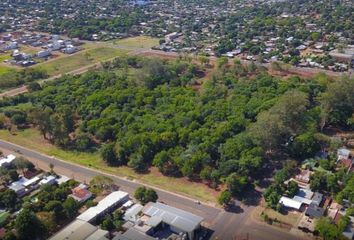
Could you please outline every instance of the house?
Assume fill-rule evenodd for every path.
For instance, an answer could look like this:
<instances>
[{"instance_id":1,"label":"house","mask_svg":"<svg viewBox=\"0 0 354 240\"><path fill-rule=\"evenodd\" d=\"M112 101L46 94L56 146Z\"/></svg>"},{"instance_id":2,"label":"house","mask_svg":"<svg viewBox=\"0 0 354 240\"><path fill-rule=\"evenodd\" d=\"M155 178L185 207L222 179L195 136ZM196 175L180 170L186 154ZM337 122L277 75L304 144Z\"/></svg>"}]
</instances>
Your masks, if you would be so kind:
<instances>
[{"instance_id":1,"label":"house","mask_svg":"<svg viewBox=\"0 0 354 240\"><path fill-rule=\"evenodd\" d=\"M70 180L70 178L66 176L62 175L60 175L56 180L57 184L59 185L66 182Z\"/></svg>"},{"instance_id":2,"label":"house","mask_svg":"<svg viewBox=\"0 0 354 240\"><path fill-rule=\"evenodd\" d=\"M92 193L88 190L87 191L87 186L83 184L81 184L73 189L72 190L72 194L70 196L80 203L84 202L86 201L92 197Z\"/></svg>"},{"instance_id":3,"label":"house","mask_svg":"<svg viewBox=\"0 0 354 240\"><path fill-rule=\"evenodd\" d=\"M135 204L126 211L123 218L126 221L130 221L134 223L137 221L137 215L142 211L143 207L143 206L139 204Z\"/></svg>"},{"instance_id":4,"label":"house","mask_svg":"<svg viewBox=\"0 0 354 240\"><path fill-rule=\"evenodd\" d=\"M338 149L337 154L337 159L338 161L342 159L350 159L352 158L351 151L345 148L340 148L342 149Z\"/></svg>"},{"instance_id":5,"label":"house","mask_svg":"<svg viewBox=\"0 0 354 240\"><path fill-rule=\"evenodd\" d=\"M298 181L306 184L309 183L310 179L311 171L309 170L301 170L300 173L295 176L295 179Z\"/></svg>"},{"instance_id":6,"label":"house","mask_svg":"<svg viewBox=\"0 0 354 240\"><path fill-rule=\"evenodd\" d=\"M353 170L353 166L354 160L352 159L341 159L337 161L337 167L342 168L348 169L347 170L348 173L352 171Z\"/></svg>"},{"instance_id":7,"label":"house","mask_svg":"<svg viewBox=\"0 0 354 240\"><path fill-rule=\"evenodd\" d=\"M303 203L300 201L295 200L287 197L282 196L279 201L279 204L284 207L292 209L299 210L301 209Z\"/></svg>"},{"instance_id":8,"label":"house","mask_svg":"<svg viewBox=\"0 0 354 240\"><path fill-rule=\"evenodd\" d=\"M94 222L99 218L104 215L114 210L119 204L123 204L127 201L129 197L128 193L120 191L115 191L110 194L103 199L95 206L88 209L76 218L87 222Z\"/></svg>"},{"instance_id":9,"label":"house","mask_svg":"<svg viewBox=\"0 0 354 240\"><path fill-rule=\"evenodd\" d=\"M82 220L76 219L71 223L63 229L50 238L50 240L108 240L109 234L109 232L98 228L98 227L94 226L87 222Z\"/></svg>"},{"instance_id":10,"label":"house","mask_svg":"<svg viewBox=\"0 0 354 240\"><path fill-rule=\"evenodd\" d=\"M41 51L40 51L36 54L38 58L45 58L50 56L51 55L51 51L49 50L43 50Z\"/></svg>"},{"instance_id":11,"label":"house","mask_svg":"<svg viewBox=\"0 0 354 240\"><path fill-rule=\"evenodd\" d=\"M8 188L13 190L19 197L21 197L27 194L27 191L24 185L27 181L30 181L27 178L23 177L22 176L19 180L12 183L8 186Z\"/></svg>"},{"instance_id":12,"label":"house","mask_svg":"<svg viewBox=\"0 0 354 240\"><path fill-rule=\"evenodd\" d=\"M11 166L11 165L16 158L17 157L11 154L9 155L5 158L1 158L0 161L0 167L2 167L6 168L10 166Z\"/></svg>"},{"instance_id":13,"label":"house","mask_svg":"<svg viewBox=\"0 0 354 240\"><path fill-rule=\"evenodd\" d=\"M24 187L28 189L34 189L38 187L38 183L41 179L41 178L37 176L35 177L34 177L30 179L24 183L23 184Z\"/></svg>"},{"instance_id":14,"label":"house","mask_svg":"<svg viewBox=\"0 0 354 240\"><path fill-rule=\"evenodd\" d=\"M39 183L39 185L43 185L45 184L52 185L56 183L56 177L52 175L50 175L42 179Z\"/></svg>"},{"instance_id":15,"label":"house","mask_svg":"<svg viewBox=\"0 0 354 240\"><path fill-rule=\"evenodd\" d=\"M310 190L311 189L300 188L297 194L295 195L311 200L313 198L314 194L315 193Z\"/></svg>"},{"instance_id":16,"label":"house","mask_svg":"<svg viewBox=\"0 0 354 240\"><path fill-rule=\"evenodd\" d=\"M320 206L322 202L323 198L323 194L316 192L315 192L312 198L312 203L318 206Z\"/></svg>"},{"instance_id":17,"label":"house","mask_svg":"<svg viewBox=\"0 0 354 240\"><path fill-rule=\"evenodd\" d=\"M333 201L329 207L328 210L327 216L333 220L335 220L338 213L342 207L341 205Z\"/></svg>"},{"instance_id":18,"label":"house","mask_svg":"<svg viewBox=\"0 0 354 240\"><path fill-rule=\"evenodd\" d=\"M305 215L311 218L319 218L323 216L325 211L326 210L322 208L315 204L316 203L311 203L307 209L306 208Z\"/></svg>"},{"instance_id":19,"label":"house","mask_svg":"<svg viewBox=\"0 0 354 240\"><path fill-rule=\"evenodd\" d=\"M64 48L61 50L61 51L66 54L72 54L78 51L78 49L76 47L72 46L68 46Z\"/></svg>"}]
</instances>

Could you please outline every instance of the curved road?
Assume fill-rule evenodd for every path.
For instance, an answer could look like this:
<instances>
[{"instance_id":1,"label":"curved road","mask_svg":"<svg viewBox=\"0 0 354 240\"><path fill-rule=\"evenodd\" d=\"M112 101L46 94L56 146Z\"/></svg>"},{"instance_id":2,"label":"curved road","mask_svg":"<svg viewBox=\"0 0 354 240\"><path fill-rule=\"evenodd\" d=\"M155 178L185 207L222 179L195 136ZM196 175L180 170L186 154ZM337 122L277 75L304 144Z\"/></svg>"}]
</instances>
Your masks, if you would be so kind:
<instances>
[{"instance_id":1,"label":"curved road","mask_svg":"<svg viewBox=\"0 0 354 240\"><path fill-rule=\"evenodd\" d=\"M157 191L160 200L170 205L201 216L205 218L205 225L213 231L210 239L230 240L234 239L275 240L295 240L300 238L289 233L267 225L253 221L251 216L252 210L256 207L250 206L242 206L238 213L228 212L218 208L204 204L198 204L193 199L160 189L153 187ZM45 170L49 170L49 164L53 164L56 172L81 181L88 182L93 177L97 175L105 175L113 179L117 185L119 185L122 190L132 194L137 187L143 185L140 183L109 174L90 168L71 163L19 146L15 144L0 140L0 148L6 152L11 152L26 157L38 167Z\"/></svg>"}]
</instances>

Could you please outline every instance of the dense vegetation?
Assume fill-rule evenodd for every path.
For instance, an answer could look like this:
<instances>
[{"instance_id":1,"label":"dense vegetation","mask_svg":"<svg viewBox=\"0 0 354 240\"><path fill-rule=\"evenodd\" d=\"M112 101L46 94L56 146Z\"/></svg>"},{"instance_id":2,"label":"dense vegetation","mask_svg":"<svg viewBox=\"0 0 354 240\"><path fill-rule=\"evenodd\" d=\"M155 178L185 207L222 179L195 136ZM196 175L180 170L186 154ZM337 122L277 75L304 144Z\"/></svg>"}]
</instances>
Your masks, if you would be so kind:
<instances>
[{"instance_id":1,"label":"dense vegetation","mask_svg":"<svg viewBox=\"0 0 354 240\"><path fill-rule=\"evenodd\" d=\"M43 79L48 77L48 74L44 71L39 69L35 69L29 68L27 69L20 70L18 71L16 70L5 73L0 75L0 90L3 89L11 88L19 86L27 83L31 83L36 80Z\"/></svg>"},{"instance_id":2,"label":"dense vegetation","mask_svg":"<svg viewBox=\"0 0 354 240\"><path fill-rule=\"evenodd\" d=\"M213 188L223 181L233 195L240 195L253 179L257 178L264 165L279 159L290 157L299 160L312 156L323 146L331 144L328 139L320 133L326 126L334 124L343 128L353 128L354 81L347 78L333 81L322 75L310 80L293 77L286 79L276 79L254 65L244 67L238 62L228 67L224 61L218 61L219 68L212 78L204 83L198 92L192 86L203 71L195 64L183 60L167 61L130 57L120 58L104 65L104 69L97 72L90 72L80 76L66 76L57 81L46 84L42 90L26 95L2 101L4 119L19 115L23 116L22 127L31 123L38 127L45 138L62 147L82 151L95 151L99 148L103 159L111 166L127 165L137 171L144 172L152 165L157 167L163 174L173 176L185 176L191 179L203 179Z\"/></svg>"}]
</instances>

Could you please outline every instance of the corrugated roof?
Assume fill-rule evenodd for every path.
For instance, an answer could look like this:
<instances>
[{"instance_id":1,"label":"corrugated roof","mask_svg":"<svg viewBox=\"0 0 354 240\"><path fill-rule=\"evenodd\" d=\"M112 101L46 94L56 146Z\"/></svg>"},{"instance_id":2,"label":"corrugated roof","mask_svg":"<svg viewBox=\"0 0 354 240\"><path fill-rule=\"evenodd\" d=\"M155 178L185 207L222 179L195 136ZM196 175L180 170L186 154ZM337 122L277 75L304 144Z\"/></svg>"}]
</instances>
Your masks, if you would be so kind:
<instances>
[{"instance_id":1,"label":"corrugated roof","mask_svg":"<svg viewBox=\"0 0 354 240\"><path fill-rule=\"evenodd\" d=\"M162 217L162 221L181 230L186 232L190 232L196 229L200 224L203 220L203 218L188 212L157 202L152 204L145 209L144 210L144 214L145 214L151 217L156 216Z\"/></svg>"},{"instance_id":2,"label":"corrugated roof","mask_svg":"<svg viewBox=\"0 0 354 240\"><path fill-rule=\"evenodd\" d=\"M295 209L299 210L301 208L302 202L297 201L293 199L291 199L287 197L281 197L281 199L279 201L280 204L286 207Z\"/></svg>"},{"instance_id":3,"label":"corrugated roof","mask_svg":"<svg viewBox=\"0 0 354 240\"><path fill-rule=\"evenodd\" d=\"M90 221L100 214L105 211L109 208L118 203L123 201L123 200L128 198L128 193L120 191L115 191L110 194L103 199L95 206L90 208L77 217L77 218L88 222Z\"/></svg>"},{"instance_id":4,"label":"corrugated roof","mask_svg":"<svg viewBox=\"0 0 354 240\"><path fill-rule=\"evenodd\" d=\"M134 205L125 212L124 216L124 220L129 221L135 221L135 217L138 213L142 211L143 207L143 206L139 204L136 204Z\"/></svg>"},{"instance_id":5,"label":"corrugated roof","mask_svg":"<svg viewBox=\"0 0 354 240\"><path fill-rule=\"evenodd\" d=\"M54 235L54 236L49 239L52 240L84 240L89 239L89 237L93 235L93 236L102 237L103 233L107 234L109 232L100 229L84 221L80 220L75 220L59 232ZM105 240L104 238L90 238L92 239L96 239L96 240L100 239Z\"/></svg>"}]
</instances>

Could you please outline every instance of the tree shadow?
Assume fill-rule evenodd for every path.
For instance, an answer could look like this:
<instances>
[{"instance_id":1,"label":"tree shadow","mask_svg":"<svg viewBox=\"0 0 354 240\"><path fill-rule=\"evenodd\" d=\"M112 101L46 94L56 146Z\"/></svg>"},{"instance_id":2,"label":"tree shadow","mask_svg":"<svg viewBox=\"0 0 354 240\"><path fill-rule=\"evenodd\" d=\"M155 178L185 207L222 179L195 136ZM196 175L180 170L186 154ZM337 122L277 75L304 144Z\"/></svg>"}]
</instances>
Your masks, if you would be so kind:
<instances>
[{"instance_id":1,"label":"tree shadow","mask_svg":"<svg viewBox=\"0 0 354 240\"><path fill-rule=\"evenodd\" d=\"M230 204L229 206L225 207L225 211L228 212L238 214L243 213L244 211L240 206L233 204L232 205Z\"/></svg>"},{"instance_id":2,"label":"tree shadow","mask_svg":"<svg viewBox=\"0 0 354 240\"><path fill-rule=\"evenodd\" d=\"M262 198L262 193L254 189L250 189L250 190L246 192L242 200L243 203L247 206L258 206Z\"/></svg>"}]
</instances>

